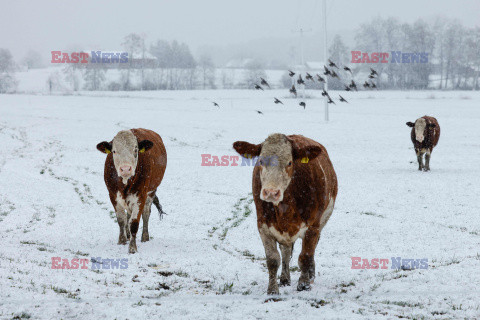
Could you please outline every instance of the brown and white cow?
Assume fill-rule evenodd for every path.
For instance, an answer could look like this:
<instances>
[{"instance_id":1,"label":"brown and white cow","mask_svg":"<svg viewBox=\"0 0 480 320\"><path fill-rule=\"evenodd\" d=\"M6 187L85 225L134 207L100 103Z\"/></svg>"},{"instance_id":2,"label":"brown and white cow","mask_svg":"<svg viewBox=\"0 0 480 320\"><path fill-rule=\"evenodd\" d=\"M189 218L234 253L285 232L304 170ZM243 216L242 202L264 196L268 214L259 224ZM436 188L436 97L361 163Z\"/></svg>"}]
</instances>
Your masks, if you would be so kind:
<instances>
[{"instance_id":1,"label":"brown and white cow","mask_svg":"<svg viewBox=\"0 0 480 320\"><path fill-rule=\"evenodd\" d=\"M111 142L103 141L96 146L98 150L107 154L104 171L104 178L111 202L115 210L120 230L118 244L125 244L130 237L129 253L137 253L136 238L140 217L143 217L143 229L141 242L149 241L148 222L153 201L161 215L163 212L156 195L156 191L162 180L166 169L167 161L166 149L160 136L151 130L143 129L131 129L118 132Z\"/></svg>"},{"instance_id":2,"label":"brown and white cow","mask_svg":"<svg viewBox=\"0 0 480 320\"><path fill-rule=\"evenodd\" d=\"M308 290L315 277L315 267L314 254L323 228L326 224L332 213L338 189L337 184L337 177L325 147L313 140L300 135L285 135L276 133L271 135L261 144L253 144L239 140L233 144L234 149L244 157L259 157L253 172L253 178L252 187L254 200L257 212L257 226L265 249L269 274L268 294L278 294L277 271L280 265L280 256L277 249L278 242L282 257L282 268L280 280L280 285L290 285L290 274L289 265L294 243L298 238L302 238L302 249L298 261L301 272L297 287L299 291Z\"/></svg>"},{"instance_id":3,"label":"brown and white cow","mask_svg":"<svg viewBox=\"0 0 480 320\"><path fill-rule=\"evenodd\" d=\"M429 171L430 169L429 163L433 149L438 143L440 135L440 127L436 118L428 116L424 116L417 119L415 123L407 122L407 126L412 127L411 134L411 138L412 142L413 142L419 165L419 170ZM423 163L423 156L425 153L425 166Z\"/></svg>"}]
</instances>

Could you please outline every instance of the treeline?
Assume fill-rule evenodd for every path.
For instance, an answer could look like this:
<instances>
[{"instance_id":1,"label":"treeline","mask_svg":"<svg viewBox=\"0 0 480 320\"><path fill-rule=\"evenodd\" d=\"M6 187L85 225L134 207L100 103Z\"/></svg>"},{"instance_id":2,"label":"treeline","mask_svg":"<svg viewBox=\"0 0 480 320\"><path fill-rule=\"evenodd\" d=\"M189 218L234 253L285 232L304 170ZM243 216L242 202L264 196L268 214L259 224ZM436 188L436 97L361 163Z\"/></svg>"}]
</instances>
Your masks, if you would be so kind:
<instances>
[{"instance_id":1,"label":"treeline","mask_svg":"<svg viewBox=\"0 0 480 320\"><path fill-rule=\"evenodd\" d=\"M440 17L430 23L420 20L410 24L401 22L395 18L383 18L377 17L368 23L362 24L356 32L355 40L356 46L349 51L339 36L335 37L329 51L331 59L353 67L354 74L365 72L372 66L379 72L377 87L385 89L445 89L480 90L480 27L466 28L458 21ZM355 64L351 63L353 50L370 53L375 52L390 52L389 63L367 64L369 63ZM428 63L390 63L392 51L400 51L404 53L428 53Z\"/></svg>"}]
</instances>

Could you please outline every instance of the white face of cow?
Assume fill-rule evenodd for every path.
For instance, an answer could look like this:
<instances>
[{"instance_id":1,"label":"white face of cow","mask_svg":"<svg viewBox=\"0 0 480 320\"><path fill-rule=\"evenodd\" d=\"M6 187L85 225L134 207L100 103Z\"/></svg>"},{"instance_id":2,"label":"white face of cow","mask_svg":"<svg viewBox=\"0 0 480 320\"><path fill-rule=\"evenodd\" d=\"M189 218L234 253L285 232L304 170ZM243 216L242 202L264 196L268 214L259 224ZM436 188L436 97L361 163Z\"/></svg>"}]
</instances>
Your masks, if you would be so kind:
<instances>
[{"instance_id":1,"label":"white face of cow","mask_svg":"<svg viewBox=\"0 0 480 320\"><path fill-rule=\"evenodd\" d=\"M415 130L416 140L421 143L422 142L423 142L425 138L424 135L425 130L427 123L426 125L426 121L424 118L420 118L415 121Z\"/></svg>"},{"instance_id":2,"label":"white face of cow","mask_svg":"<svg viewBox=\"0 0 480 320\"><path fill-rule=\"evenodd\" d=\"M133 133L129 130L119 131L112 141L112 149L114 164L117 171L118 176L123 178L124 182L131 177L135 175L135 170L137 165L138 155L138 143L136 138Z\"/></svg>"},{"instance_id":3,"label":"white face of cow","mask_svg":"<svg viewBox=\"0 0 480 320\"><path fill-rule=\"evenodd\" d=\"M126 184L129 178L134 177L137 165L139 153L142 153L154 146L152 142L148 140L143 140L139 143L131 130L125 130L117 133L111 143L105 141L98 144L97 149L102 152L109 154L112 153L115 168L118 176L122 178L123 183Z\"/></svg>"},{"instance_id":4,"label":"white face of cow","mask_svg":"<svg viewBox=\"0 0 480 320\"><path fill-rule=\"evenodd\" d=\"M236 141L233 145L234 148L240 155L245 156L259 157L257 164L260 168L260 180L261 184L260 199L277 205L284 199L284 194L290 183L294 174L294 167L297 165L307 165L309 160L313 160L322 152L322 148L318 144L304 143L298 143L293 139L281 134L276 133L271 135L261 144L253 144L243 141ZM301 164L297 163L302 160Z\"/></svg>"},{"instance_id":5,"label":"white face of cow","mask_svg":"<svg viewBox=\"0 0 480 320\"><path fill-rule=\"evenodd\" d=\"M267 202L271 202L275 205L278 205L283 199L284 193L291 181L293 170L293 164L292 145L283 134L272 134L267 138L263 144L257 165L261 166L260 177L262 186L260 194L260 199Z\"/></svg>"}]
</instances>

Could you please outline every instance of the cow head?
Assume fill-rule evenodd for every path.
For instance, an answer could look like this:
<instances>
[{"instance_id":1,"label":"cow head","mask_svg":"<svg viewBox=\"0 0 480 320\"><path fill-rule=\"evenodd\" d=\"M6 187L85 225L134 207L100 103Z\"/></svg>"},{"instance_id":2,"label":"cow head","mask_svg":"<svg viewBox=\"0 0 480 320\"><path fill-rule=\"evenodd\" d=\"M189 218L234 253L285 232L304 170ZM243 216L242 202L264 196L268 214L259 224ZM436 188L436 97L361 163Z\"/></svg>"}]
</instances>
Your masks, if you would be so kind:
<instances>
[{"instance_id":1,"label":"cow head","mask_svg":"<svg viewBox=\"0 0 480 320\"><path fill-rule=\"evenodd\" d=\"M138 154L145 152L150 149L153 145L152 141L146 140L138 141L134 134L129 130L125 130L117 133L117 134L111 142L103 141L97 145L97 149L102 152L108 154L112 153L114 163L118 176L122 178L125 185L129 178L134 176L138 160Z\"/></svg>"},{"instance_id":2,"label":"cow head","mask_svg":"<svg viewBox=\"0 0 480 320\"><path fill-rule=\"evenodd\" d=\"M238 141L233 144L234 149L241 155L249 157L258 157L257 165L260 169L260 176L261 184L260 199L267 202L271 202L277 206L283 199L285 191L289 185L294 174L296 166L303 165L307 165L308 161L315 159L321 153L321 149L318 145L299 146L285 135L276 133L269 136L263 143L255 145L244 141Z\"/></svg>"},{"instance_id":3,"label":"cow head","mask_svg":"<svg viewBox=\"0 0 480 320\"><path fill-rule=\"evenodd\" d=\"M427 128L436 126L435 124L431 123L427 125L426 119L424 118L420 118L415 121L415 123L409 122L405 123L410 127L414 127L415 128L415 132L416 140L420 143L424 141L426 134L426 132Z\"/></svg>"}]
</instances>

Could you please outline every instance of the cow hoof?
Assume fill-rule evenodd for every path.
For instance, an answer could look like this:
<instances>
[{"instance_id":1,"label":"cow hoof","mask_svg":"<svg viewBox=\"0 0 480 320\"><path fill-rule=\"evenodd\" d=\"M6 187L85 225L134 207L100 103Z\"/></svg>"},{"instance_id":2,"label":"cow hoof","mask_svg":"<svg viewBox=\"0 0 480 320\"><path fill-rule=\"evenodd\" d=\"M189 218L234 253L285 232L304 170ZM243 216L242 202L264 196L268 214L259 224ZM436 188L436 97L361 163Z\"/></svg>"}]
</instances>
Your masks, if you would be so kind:
<instances>
[{"instance_id":1,"label":"cow hoof","mask_svg":"<svg viewBox=\"0 0 480 320\"><path fill-rule=\"evenodd\" d=\"M307 283L303 282L299 282L297 287L297 291L309 291L311 290L311 286L310 283L306 282Z\"/></svg>"},{"instance_id":2,"label":"cow hoof","mask_svg":"<svg viewBox=\"0 0 480 320\"><path fill-rule=\"evenodd\" d=\"M147 234L142 234L141 242L144 242L149 241L149 235Z\"/></svg>"},{"instance_id":3,"label":"cow hoof","mask_svg":"<svg viewBox=\"0 0 480 320\"><path fill-rule=\"evenodd\" d=\"M119 239L118 241L118 245L123 245L127 244L127 240L125 238L123 239Z\"/></svg>"},{"instance_id":4,"label":"cow hoof","mask_svg":"<svg viewBox=\"0 0 480 320\"><path fill-rule=\"evenodd\" d=\"M273 288L269 287L267 291L267 294L270 295L279 295L279 291L278 286L277 286Z\"/></svg>"},{"instance_id":5,"label":"cow hoof","mask_svg":"<svg viewBox=\"0 0 480 320\"><path fill-rule=\"evenodd\" d=\"M279 285L282 286L290 286L291 284L291 280L285 277L284 279L284 277L280 277L280 281Z\"/></svg>"},{"instance_id":6,"label":"cow hoof","mask_svg":"<svg viewBox=\"0 0 480 320\"><path fill-rule=\"evenodd\" d=\"M137 248L136 245L132 246L131 244L129 247L129 253L133 254L137 252Z\"/></svg>"},{"instance_id":7,"label":"cow hoof","mask_svg":"<svg viewBox=\"0 0 480 320\"><path fill-rule=\"evenodd\" d=\"M426 172L430 171L430 168L424 168L423 171Z\"/></svg>"}]
</instances>

